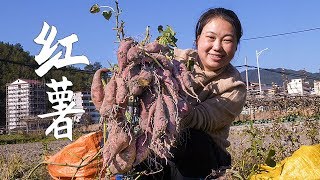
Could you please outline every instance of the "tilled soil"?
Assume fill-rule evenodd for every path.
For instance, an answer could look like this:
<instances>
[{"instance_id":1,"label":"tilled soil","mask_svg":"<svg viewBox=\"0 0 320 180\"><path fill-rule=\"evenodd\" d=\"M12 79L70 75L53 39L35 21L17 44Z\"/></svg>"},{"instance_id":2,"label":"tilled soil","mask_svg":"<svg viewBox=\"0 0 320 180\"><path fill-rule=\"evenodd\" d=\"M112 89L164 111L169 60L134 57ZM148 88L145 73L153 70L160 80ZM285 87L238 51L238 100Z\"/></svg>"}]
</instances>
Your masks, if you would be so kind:
<instances>
[{"instance_id":1,"label":"tilled soil","mask_svg":"<svg viewBox=\"0 0 320 180\"><path fill-rule=\"evenodd\" d=\"M0 156L7 158L14 154L21 156L22 159L25 163L30 164L36 164L44 160L44 156L47 155L51 155L57 152L65 146L71 142L72 141L66 140L52 141L48 143L44 143L38 142L32 143L16 144L0 145Z\"/></svg>"}]
</instances>

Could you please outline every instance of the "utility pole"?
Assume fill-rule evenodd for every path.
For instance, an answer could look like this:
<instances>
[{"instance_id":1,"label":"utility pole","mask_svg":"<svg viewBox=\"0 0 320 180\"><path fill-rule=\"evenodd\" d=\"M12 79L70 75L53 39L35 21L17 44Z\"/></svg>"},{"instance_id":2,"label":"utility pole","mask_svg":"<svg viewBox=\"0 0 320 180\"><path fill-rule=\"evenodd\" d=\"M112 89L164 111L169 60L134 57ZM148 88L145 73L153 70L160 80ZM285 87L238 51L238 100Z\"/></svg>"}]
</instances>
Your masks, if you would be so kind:
<instances>
[{"instance_id":1,"label":"utility pole","mask_svg":"<svg viewBox=\"0 0 320 180\"><path fill-rule=\"evenodd\" d=\"M268 50L268 48L266 48L264 49L259 52L256 50L256 54L257 64L258 75L259 85L259 92L261 96L262 94L261 81L260 76L259 61L259 57L263 51Z\"/></svg>"},{"instance_id":2,"label":"utility pole","mask_svg":"<svg viewBox=\"0 0 320 180\"><path fill-rule=\"evenodd\" d=\"M285 70L286 69L282 68L282 72L283 84L283 89L285 96L287 93L287 87L288 79L286 74L285 76Z\"/></svg>"},{"instance_id":3,"label":"utility pole","mask_svg":"<svg viewBox=\"0 0 320 180\"><path fill-rule=\"evenodd\" d=\"M245 57L245 61L246 71L246 81L247 89L247 93L249 91L249 87L248 74L248 68L247 61L247 57Z\"/></svg>"}]
</instances>

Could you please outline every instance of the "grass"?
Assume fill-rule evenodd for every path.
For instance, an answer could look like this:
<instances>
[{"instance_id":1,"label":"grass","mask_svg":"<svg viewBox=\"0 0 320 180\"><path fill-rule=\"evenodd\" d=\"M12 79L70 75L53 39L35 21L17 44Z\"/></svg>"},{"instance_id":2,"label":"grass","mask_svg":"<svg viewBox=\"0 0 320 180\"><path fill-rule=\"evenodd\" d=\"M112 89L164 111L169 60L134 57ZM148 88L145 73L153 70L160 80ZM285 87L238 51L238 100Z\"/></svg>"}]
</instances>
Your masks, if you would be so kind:
<instances>
[{"instance_id":1,"label":"grass","mask_svg":"<svg viewBox=\"0 0 320 180\"><path fill-rule=\"evenodd\" d=\"M25 162L19 154L13 153L15 154L11 154L9 157L5 157L2 155L0 155L0 175L1 179L5 180L20 179L26 179L27 172L28 172L36 165L34 164ZM48 174L45 166L41 166L36 172L31 175L30 179L35 180L39 180L50 179L50 178L49 174Z\"/></svg>"},{"instance_id":2,"label":"grass","mask_svg":"<svg viewBox=\"0 0 320 180\"><path fill-rule=\"evenodd\" d=\"M230 136L237 138L232 141L239 143L236 145L231 145L228 150L232 156L232 169L229 171L233 174L228 175L228 179L249 179L254 173L258 172L258 168L262 164L274 165L275 162L279 162L289 156L303 145L320 144L320 137L318 128L320 124L320 117L319 115L312 117L294 116L290 115L290 117L284 117L272 120L272 123L264 125L252 123L254 121L247 121L245 126L240 130L236 131L232 130ZM39 162L25 162L19 154L11 154L8 158L3 155L0 155L0 175L1 179L23 179L29 173L32 168L36 166ZM38 137L35 135L16 134L14 135L0 135L0 142L7 144L15 142L21 143L30 142L42 142L42 148L40 154L45 155L53 152L47 146L56 138L41 135ZM38 168L32 175L31 179L50 179L45 166L41 166L39 170ZM83 134L80 133L75 133L74 138L79 137ZM290 119L290 121L283 120L285 119ZM292 119L294 117L297 119Z\"/></svg>"},{"instance_id":3,"label":"grass","mask_svg":"<svg viewBox=\"0 0 320 180\"><path fill-rule=\"evenodd\" d=\"M58 140L51 134L50 133L47 137L44 133L45 132L37 132L35 133L22 133L10 134L0 135L0 145L13 144L27 143L40 142L48 142ZM73 138L76 139L84 134L78 131L75 131L73 134ZM60 140L66 139L68 138L63 138Z\"/></svg>"},{"instance_id":4,"label":"grass","mask_svg":"<svg viewBox=\"0 0 320 180\"><path fill-rule=\"evenodd\" d=\"M38 142L46 140L47 141L54 140L54 138L49 136L49 137L46 136L42 134L7 134L5 135L1 135L0 138L0 145L11 144L27 143Z\"/></svg>"},{"instance_id":5,"label":"grass","mask_svg":"<svg viewBox=\"0 0 320 180\"><path fill-rule=\"evenodd\" d=\"M251 175L257 173L260 165L262 164L266 164L270 166L274 166L275 162L279 162L287 157L291 156L293 152L300 148L303 145L312 145L320 143L319 129L318 128L320 124L320 119L318 115L318 119L309 117L307 118L299 117L299 121L283 122L283 119L273 120L273 123L268 126L263 126L251 123L249 125L235 136L245 140L240 147L232 146L228 149L232 156L232 172L238 176L233 176L233 179L250 179Z\"/></svg>"}]
</instances>

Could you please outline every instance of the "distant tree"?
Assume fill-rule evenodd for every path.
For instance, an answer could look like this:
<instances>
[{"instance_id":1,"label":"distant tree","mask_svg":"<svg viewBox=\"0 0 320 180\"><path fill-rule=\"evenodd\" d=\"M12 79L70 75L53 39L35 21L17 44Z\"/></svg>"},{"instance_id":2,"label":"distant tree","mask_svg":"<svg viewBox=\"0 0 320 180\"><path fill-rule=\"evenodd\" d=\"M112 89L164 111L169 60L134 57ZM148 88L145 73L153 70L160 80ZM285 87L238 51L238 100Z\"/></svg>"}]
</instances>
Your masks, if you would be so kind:
<instances>
[{"instance_id":1,"label":"distant tree","mask_svg":"<svg viewBox=\"0 0 320 180\"><path fill-rule=\"evenodd\" d=\"M84 68L84 70L91 71L95 71L101 68L102 68L102 66L100 62L95 62L92 64L86 65Z\"/></svg>"},{"instance_id":2,"label":"distant tree","mask_svg":"<svg viewBox=\"0 0 320 180\"><path fill-rule=\"evenodd\" d=\"M18 43L14 45L8 43L0 42L0 69L1 73L0 80L0 126L4 126L6 121L6 83L10 83L19 78L31 79L35 79L37 77L34 71L30 66L36 65L36 63L33 56L30 56L29 52L24 51L22 45ZM25 66L18 64L26 64Z\"/></svg>"}]
</instances>

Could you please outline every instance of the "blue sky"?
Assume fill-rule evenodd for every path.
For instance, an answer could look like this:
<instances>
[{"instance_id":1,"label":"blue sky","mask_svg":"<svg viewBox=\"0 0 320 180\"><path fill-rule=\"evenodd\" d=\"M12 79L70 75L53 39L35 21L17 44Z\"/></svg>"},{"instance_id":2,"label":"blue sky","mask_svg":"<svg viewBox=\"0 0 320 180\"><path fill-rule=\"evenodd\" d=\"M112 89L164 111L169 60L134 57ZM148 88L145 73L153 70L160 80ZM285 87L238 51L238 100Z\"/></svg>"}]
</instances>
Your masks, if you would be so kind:
<instances>
[{"instance_id":1,"label":"blue sky","mask_svg":"<svg viewBox=\"0 0 320 180\"><path fill-rule=\"evenodd\" d=\"M283 1L274 0L264 1L244 0L240 1L228 0L172 1L168 0L155 1L139 0L123 1L119 0L120 7L123 11L120 18L125 21L125 34L141 40L144 35L145 29L149 25L151 29L152 41L158 36L157 25L170 25L177 32L178 48L192 48L194 39L194 28L199 16L210 7L223 7L231 9L237 13L242 23L244 32L243 39L248 39L257 37L298 31L316 28L320 28L320 1L316 0L303 1L281 0ZM44 21L56 27L58 32L55 40L61 39L74 33L78 36L79 41L73 44L73 50L72 55L86 55L91 62L99 61L104 66L108 66L107 60L116 63L115 53L117 48L116 39L116 32L111 29L115 26L114 18L107 22L100 14L90 14L89 9L94 3L115 7L114 1L98 0L63 0L37 1L33 0L25 1L11 0L1 2L0 18L1 16L0 41L7 42L12 44L19 43L32 55L37 55L42 47L32 41L40 33ZM320 30L301 33L253 40L242 40L232 64L237 65L243 65L246 57L249 65L256 66L256 50L269 49L261 54L259 58L260 67L269 68L284 68L298 70L304 69L310 72L320 72Z\"/></svg>"}]
</instances>

